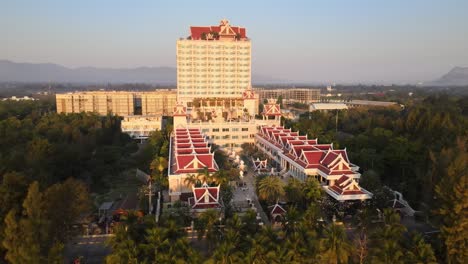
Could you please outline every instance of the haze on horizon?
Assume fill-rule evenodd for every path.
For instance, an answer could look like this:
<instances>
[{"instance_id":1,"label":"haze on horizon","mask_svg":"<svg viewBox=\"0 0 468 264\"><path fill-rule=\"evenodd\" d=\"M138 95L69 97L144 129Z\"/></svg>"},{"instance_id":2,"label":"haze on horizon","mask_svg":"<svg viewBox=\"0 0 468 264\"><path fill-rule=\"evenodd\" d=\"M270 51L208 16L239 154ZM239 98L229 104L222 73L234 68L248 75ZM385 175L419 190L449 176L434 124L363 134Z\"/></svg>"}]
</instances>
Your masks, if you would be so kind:
<instances>
[{"instance_id":1,"label":"haze on horizon","mask_svg":"<svg viewBox=\"0 0 468 264\"><path fill-rule=\"evenodd\" d=\"M31 1L18 0L5 2L0 5L0 34L2 41L0 48L0 58L18 62L55 63L70 67L94 66L105 67L175 66L175 43L178 38L188 36L190 25L217 25L222 18L227 18L232 25L245 26L252 41L252 73L297 82L348 83L414 83L436 79L456 66L468 66L468 1L449 0L445 1L401 1L340 1L336 0L326 1L247 1L241 0L233 2L207 1L90 1L61 1L57 0Z\"/></svg>"}]
</instances>

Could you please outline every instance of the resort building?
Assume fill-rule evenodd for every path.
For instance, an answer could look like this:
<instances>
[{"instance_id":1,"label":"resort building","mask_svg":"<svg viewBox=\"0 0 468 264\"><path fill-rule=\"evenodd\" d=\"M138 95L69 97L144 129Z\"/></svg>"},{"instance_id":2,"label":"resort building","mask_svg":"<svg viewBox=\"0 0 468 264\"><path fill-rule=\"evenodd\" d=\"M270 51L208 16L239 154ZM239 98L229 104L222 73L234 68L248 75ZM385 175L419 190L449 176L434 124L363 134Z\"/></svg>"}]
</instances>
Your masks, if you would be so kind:
<instances>
[{"instance_id":1,"label":"resort building","mask_svg":"<svg viewBox=\"0 0 468 264\"><path fill-rule=\"evenodd\" d=\"M186 38L179 39L176 46L177 52L177 87L178 101L186 106L191 107L196 98L228 99L241 98L244 91L250 84L251 80L251 43L249 39L246 35L246 28L235 26L231 26L228 20L224 19L216 26L190 26L190 35Z\"/></svg>"},{"instance_id":2,"label":"resort building","mask_svg":"<svg viewBox=\"0 0 468 264\"><path fill-rule=\"evenodd\" d=\"M317 139L310 139L305 135L301 136L298 132L294 132L290 129L286 129L280 126L263 126L255 136L255 143L258 148L267 154L276 167L278 171L285 176L294 177L302 181L306 180L309 177L314 177L320 182L327 193L338 201L353 200L363 200L372 198L372 194L366 190L360 187L358 183L360 178L359 167L349 161L346 149L334 149L332 144L319 144Z\"/></svg>"}]
</instances>

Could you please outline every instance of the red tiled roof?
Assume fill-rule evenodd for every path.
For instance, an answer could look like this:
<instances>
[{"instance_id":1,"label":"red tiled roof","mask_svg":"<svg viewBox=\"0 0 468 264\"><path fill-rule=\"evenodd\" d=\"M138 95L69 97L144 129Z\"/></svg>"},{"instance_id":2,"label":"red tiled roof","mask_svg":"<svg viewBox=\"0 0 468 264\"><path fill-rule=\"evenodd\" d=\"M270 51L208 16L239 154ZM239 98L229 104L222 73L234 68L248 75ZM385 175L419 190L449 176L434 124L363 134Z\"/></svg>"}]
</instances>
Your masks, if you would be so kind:
<instances>
[{"instance_id":1,"label":"red tiled roof","mask_svg":"<svg viewBox=\"0 0 468 264\"><path fill-rule=\"evenodd\" d=\"M324 155L323 151L304 151L303 153L309 165L310 164L317 164L317 166L320 162L320 161Z\"/></svg>"},{"instance_id":2,"label":"red tiled roof","mask_svg":"<svg viewBox=\"0 0 468 264\"><path fill-rule=\"evenodd\" d=\"M207 186L209 185L204 184L203 186L199 187L193 187L192 189L194 197L190 200L189 201L189 202L193 209L197 209L212 208L220 207L219 198L219 186L213 187Z\"/></svg>"},{"instance_id":3,"label":"red tiled roof","mask_svg":"<svg viewBox=\"0 0 468 264\"><path fill-rule=\"evenodd\" d=\"M276 204L274 205L269 207L269 208L273 207L271 211L270 212L271 215L276 215L278 214L282 215L286 213L286 210L279 205L280 204Z\"/></svg>"},{"instance_id":4,"label":"red tiled roof","mask_svg":"<svg viewBox=\"0 0 468 264\"><path fill-rule=\"evenodd\" d=\"M201 39L203 33L208 34L212 32L214 32L219 33L221 30L220 26L191 26L190 29L190 35L193 40L197 40ZM231 26L231 28L236 34L240 34L240 38L244 39L245 37L246 39L246 29L242 27Z\"/></svg>"},{"instance_id":5,"label":"red tiled roof","mask_svg":"<svg viewBox=\"0 0 468 264\"><path fill-rule=\"evenodd\" d=\"M279 116L281 115L281 111L280 106L279 104L266 104L265 106L264 104L264 109L263 114L267 116Z\"/></svg>"}]
</instances>

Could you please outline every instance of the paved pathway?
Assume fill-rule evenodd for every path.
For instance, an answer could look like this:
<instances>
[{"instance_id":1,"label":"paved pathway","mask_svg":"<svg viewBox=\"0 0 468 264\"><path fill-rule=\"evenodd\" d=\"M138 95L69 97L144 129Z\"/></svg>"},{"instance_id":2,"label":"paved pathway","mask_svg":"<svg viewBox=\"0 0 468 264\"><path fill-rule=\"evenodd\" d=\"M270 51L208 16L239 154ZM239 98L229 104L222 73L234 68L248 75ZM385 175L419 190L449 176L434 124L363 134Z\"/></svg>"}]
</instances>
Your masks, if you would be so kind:
<instances>
[{"instance_id":1,"label":"paved pathway","mask_svg":"<svg viewBox=\"0 0 468 264\"><path fill-rule=\"evenodd\" d=\"M247 185L244 187L235 187L234 192L233 202L246 202L248 198L251 200L257 210L257 213L259 213L263 223L269 225L270 222L266 214L263 210L258 200L258 198L255 192L255 178L254 173L252 169L248 167L247 172L244 176L243 180Z\"/></svg>"}]
</instances>

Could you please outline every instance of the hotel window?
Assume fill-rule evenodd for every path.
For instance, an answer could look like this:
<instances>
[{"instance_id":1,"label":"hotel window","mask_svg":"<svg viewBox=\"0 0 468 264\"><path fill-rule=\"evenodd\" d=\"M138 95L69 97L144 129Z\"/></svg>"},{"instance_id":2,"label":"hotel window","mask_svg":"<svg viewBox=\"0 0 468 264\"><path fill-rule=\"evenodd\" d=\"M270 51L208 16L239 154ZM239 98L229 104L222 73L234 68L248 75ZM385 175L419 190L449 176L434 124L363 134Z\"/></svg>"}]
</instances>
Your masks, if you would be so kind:
<instances>
[{"instance_id":1,"label":"hotel window","mask_svg":"<svg viewBox=\"0 0 468 264\"><path fill-rule=\"evenodd\" d=\"M232 132L235 132L240 130L237 128L232 128Z\"/></svg>"},{"instance_id":2,"label":"hotel window","mask_svg":"<svg viewBox=\"0 0 468 264\"><path fill-rule=\"evenodd\" d=\"M225 132L229 132L229 128L222 128L222 131Z\"/></svg>"},{"instance_id":3,"label":"hotel window","mask_svg":"<svg viewBox=\"0 0 468 264\"><path fill-rule=\"evenodd\" d=\"M214 128L213 127L212 132L219 132L219 128Z\"/></svg>"},{"instance_id":4,"label":"hotel window","mask_svg":"<svg viewBox=\"0 0 468 264\"><path fill-rule=\"evenodd\" d=\"M248 131L248 128L242 128L242 131Z\"/></svg>"},{"instance_id":5,"label":"hotel window","mask_svg":"<svg viewBox=\"0 0 468 264\"><path fill-rule=\"evenodd\" d=\"M232 136L232 139L238 139L238 136Z\"/></svg>"}]
</instances>

